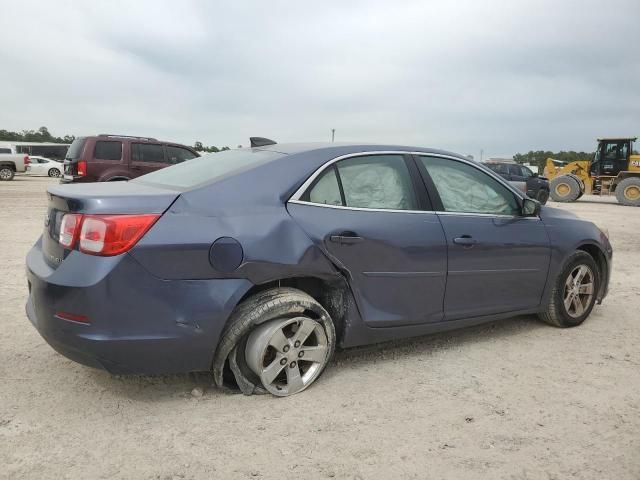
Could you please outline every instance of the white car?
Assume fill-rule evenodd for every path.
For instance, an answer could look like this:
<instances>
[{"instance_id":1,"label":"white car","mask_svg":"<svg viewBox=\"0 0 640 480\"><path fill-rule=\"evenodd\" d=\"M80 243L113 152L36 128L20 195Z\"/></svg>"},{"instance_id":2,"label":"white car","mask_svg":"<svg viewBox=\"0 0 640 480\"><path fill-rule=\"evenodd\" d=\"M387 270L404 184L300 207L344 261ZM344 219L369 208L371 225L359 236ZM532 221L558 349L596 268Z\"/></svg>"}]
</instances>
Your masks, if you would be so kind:
<instances>
[{"instance_id":1,"label":"white car","mask_svg":"<svg viewBox=\"0 0 640 480\"><path fill-rule=\"evenodd\" d=\"M47 158L38 156L30 156L30 163L27 167L27 173L31 175L47 175L50 177L61 177L63 174L63 164Z\"/></svg>"}]
</instances>

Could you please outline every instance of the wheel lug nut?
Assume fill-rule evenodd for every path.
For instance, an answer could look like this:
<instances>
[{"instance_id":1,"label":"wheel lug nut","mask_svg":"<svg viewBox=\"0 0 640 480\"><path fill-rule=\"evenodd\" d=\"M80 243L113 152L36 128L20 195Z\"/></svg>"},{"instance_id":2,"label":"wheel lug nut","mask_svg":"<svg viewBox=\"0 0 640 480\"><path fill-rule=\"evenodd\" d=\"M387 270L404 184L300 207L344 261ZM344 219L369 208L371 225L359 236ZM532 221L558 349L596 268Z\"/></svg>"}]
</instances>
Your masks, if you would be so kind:
<instances>
[{"instance_id":1,"label":"wheel lug nut","mask_svg":"<svg viewBox=\"0 0 640 480\"><path fill-rule=\"evenodd\" d=\"M292 361L289 366L291 368L295 368L296 364L296 362L294 361Z\"/></svg>"},{"instance_id":2,"label":"wheel lug nut","mask_svg":"<svg viewBox=\"0 0 640 480\"><path fill-rule=\"evenodd\" d=\"M282 358L280 362L281 365L286 365L287 361L287 359L286 358Z\"/></svg>"},{"instance_id":3,"label":"wheel lug nut","mask_svg":"<svg viewBox=\"0 0 640 480\"><path fill-rule=\"evenodd\" d=\"M301 358L304 356L304 351L301 351L298 353L298 357Z\"/></svg>"},{"instance_id":4,"label":"wheel lug nut","mask_svg":"<svg viewBox=\"0 0 640 480\"><path fill-rule=\"evenodd\" d=\"M294 347L297 348L299 347L301 343L300 341L296 341L294 344Z\"/></svg>"},{"instance_id":5,"label":"wheel lug nut","mask_svg":"<svg viewBox=\"0 0 640 480\"><path fill-rule=\"evenodd\" d=\"M285 345L283 348L283 350L285 353L289 351L290 349L289 345Z\"/></svg>"}]
</instances>

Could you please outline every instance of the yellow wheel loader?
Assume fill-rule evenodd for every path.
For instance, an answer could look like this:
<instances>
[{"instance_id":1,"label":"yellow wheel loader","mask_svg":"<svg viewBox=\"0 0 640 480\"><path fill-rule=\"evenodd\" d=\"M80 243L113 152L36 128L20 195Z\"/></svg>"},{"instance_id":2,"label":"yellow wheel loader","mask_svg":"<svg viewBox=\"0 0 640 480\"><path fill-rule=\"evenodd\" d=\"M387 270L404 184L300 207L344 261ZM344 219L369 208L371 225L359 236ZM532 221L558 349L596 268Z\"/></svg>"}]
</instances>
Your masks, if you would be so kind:
<instances>
[{"instance_id":1,"label":"yellow wheel loader","mask_svg":"<svg viewBox=\"0 0 640 480\"><path fill-rule=\"evenodd\" d=\"M559 202L573 202L585 194L608 195L614 192L618 202L624 205L640 206L640 154L632 149L636 138L604 138L598 140L598 146L593 160L582 160L566 163L549 158L544 169L544 174L550 181L550 195L553 200Z\"/></svg>"}]
</instances>

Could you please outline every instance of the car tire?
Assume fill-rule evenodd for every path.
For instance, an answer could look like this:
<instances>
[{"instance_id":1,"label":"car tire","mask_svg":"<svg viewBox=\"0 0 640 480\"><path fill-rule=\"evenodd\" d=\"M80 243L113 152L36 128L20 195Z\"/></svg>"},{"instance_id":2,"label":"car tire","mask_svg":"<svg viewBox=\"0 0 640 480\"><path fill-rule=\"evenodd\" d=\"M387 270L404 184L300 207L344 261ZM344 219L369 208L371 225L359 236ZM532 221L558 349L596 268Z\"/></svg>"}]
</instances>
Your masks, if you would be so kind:
<instances>
[{"instance_id":1,"label":"car tire","mask_svg":"<svg viewBox=\"0 0 640 480\"><path fill-rule=\"evenodd\" d=\"M617 200L620 204L630 206L640 206L640 178L636 177L630 177L621 181L617 186L615 192Z\"/></svg>"},{"instance_id":2,"label":"car tire","mask_svg":"<svg viewBox=\"0 0 640 480\"><path fill-rule=\"evenodd\" d=\"M53 178L57 178L61 176L61 175L60 171L56 168L50 168L48 172L48 176Z\"/></svg>"},{"instance_id":3,"label":"car tire","mask_svg":"<svg viewBox=\"0 0 640 480\"><path fill-rule=\"evenodd\" d=\"M567 175L562 175L550 181L550 195L552 199L557 202L572 202L578 199L582 190L579 182L574 177Z\"/></svg>"},{"instance_id":4,"label":"car tire","mask_svg":"<svg viewBox=\"0 0 640 480\"><path fill-rule=\"evenodd\" d=\"M593 257L584 251L577 251L567 259L560 274L555 280L554 288L545 311L539 313L539 318L546 323L561 328L579 326L589 316L596 302L600 284L600 271Z\"/></svg>"},{"instance_id":5,"label":"car tire","mask_svg":"<svg viewBox=\"0 0 640 480\"><path fill-rule=\"evenodd\" d=\"M536 196L538 201L541 205L545 205L547 203L549 196L549 191L544 189L540 189L537 194Z\"/></svg>"},{"instance_id":6,"label":"car tire","mask_svg":"<svg viewBox=\"0 0 640 480\"><path fill-rule=\"evenodd\" d=\"M0 181L9 181L13 179L15 175L14 171L11 167L7 166L1 166L0 169Z\"/></svg>"},{"instance_id":7,"label":"car tire","mask_svg":"<svg viewBox=\"0 0 640 480\"><path fill-rule=\"evenodd\" d=\"M214 380L219 387L228 386L224 376L231 371L237 385L244 394L262 393L269 392L276 396L288 396L302 391L315 382L332 358L335 349L336 339L335 327L329 314L318 302L305 292L294 288L280 287L260 292L248 298L238 305L229 320L215 353L212 368ZM296 334L310 330L309 336L298 345ZM277 348L271 345L277 343L274 338L286 337L286 342ZM278 373L272 380L269 375L280 366ZM302 382L293 374L297 370Z\"/></svg>"}]
</instances>

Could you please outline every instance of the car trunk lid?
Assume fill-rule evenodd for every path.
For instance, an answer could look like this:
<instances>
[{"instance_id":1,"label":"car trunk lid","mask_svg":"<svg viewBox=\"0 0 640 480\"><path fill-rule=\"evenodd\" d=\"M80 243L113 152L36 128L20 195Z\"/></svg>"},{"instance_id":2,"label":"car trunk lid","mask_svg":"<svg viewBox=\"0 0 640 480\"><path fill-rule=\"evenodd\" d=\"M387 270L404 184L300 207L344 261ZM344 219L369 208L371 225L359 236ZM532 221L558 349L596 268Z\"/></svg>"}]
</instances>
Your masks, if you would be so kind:
<instances>
[{"instance_id":1,"label":"car trunk lid","mask_svg":"<svg viewBox=\"0 0 640 480\"><path fill-rule=\"evenodd\" d=\"M71 251L60 244L59 239L63 216L67 213L72 213L98 215L162 214L167 210L180 194L180 192L146 185L123 182L98 183L51 186L48 190L48 206L45 218L42 242L43 255L47 263L53 268L57 268Z\"/></svg>"}]
</instances>

